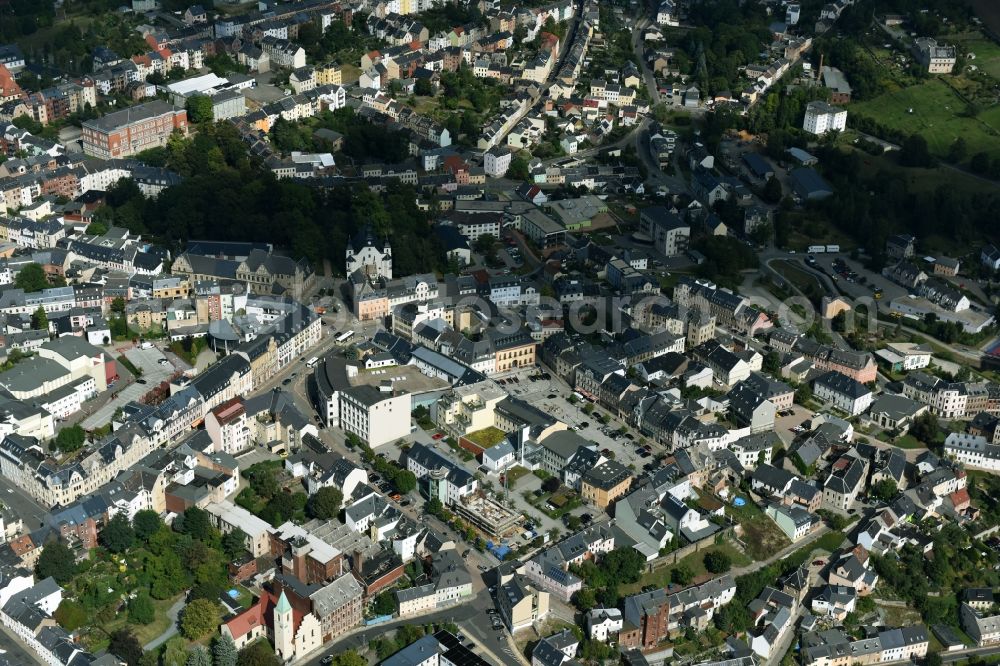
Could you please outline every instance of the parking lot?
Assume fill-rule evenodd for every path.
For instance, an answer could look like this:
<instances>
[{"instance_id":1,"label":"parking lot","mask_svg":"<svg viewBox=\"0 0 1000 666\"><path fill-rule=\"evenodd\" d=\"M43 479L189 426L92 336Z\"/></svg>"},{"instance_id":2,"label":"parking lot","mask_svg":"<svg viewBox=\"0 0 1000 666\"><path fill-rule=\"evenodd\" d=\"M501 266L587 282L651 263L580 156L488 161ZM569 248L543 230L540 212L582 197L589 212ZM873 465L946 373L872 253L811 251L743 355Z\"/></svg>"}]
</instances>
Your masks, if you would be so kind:
<instances>
[{"instance_id":1,"label":"parking lot","mask_svg":"<svg viewBox=\"0 0 1000 666\"><path fill-rule=\"evenodd\" d=\"M174 363L169 360L174 355L166 356L155 346L149 349L132 348L124 352L125 357L142 372L142 376L133 382L128 379L129 373L125 367L119 367L120 380L107 390L118 394L85 418L81 423L84 429L91 430L108 424L119 407L133 400L137 400L158 384L169 379L176 369ZM160 363L160 359L168 358L167 363Z\"/></svg>"}]
</instances>

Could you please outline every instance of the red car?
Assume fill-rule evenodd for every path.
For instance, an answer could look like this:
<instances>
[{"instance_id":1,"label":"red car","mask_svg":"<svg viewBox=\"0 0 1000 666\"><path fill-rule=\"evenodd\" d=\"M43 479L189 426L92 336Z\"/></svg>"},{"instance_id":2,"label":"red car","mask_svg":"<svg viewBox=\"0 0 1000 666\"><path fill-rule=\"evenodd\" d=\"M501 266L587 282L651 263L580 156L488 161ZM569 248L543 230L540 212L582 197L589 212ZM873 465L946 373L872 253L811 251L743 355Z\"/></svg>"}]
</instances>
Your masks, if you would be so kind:
<instances>
[{"instance_id":1,"label":"red car","mask_svg":"<svg viewBox=\"0 0 1000 666\"><path fill-rule=\"evenodd\" d=\"M432 437L433 440L440 440L444 437L444 433L435 433Z\"/></svg>"}]
</instances>

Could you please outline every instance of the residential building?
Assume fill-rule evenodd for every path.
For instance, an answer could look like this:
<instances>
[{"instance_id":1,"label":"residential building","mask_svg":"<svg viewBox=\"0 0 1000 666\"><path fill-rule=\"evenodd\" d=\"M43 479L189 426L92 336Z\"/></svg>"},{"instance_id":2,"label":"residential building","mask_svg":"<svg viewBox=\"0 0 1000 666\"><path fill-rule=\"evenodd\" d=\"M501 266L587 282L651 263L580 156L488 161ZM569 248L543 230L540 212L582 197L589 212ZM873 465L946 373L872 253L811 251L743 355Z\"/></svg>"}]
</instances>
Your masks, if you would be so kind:
<instances>
[{"instance_id":1,"label":"residential building","mask_svg":"<svg viewBox=\"0 0 1000 666\"><path fill-rule=\"evenodd\" d=\"M175 130L186 136L187 130L187 118L185 109L177 109L165 101L158 100L128 108L108 114L94 120L84 121L82 127L82 145L86 154L107 159L127 157L152 148L165 146L168 138Z\"/></svg>"},{"instance_id":2,"label":"residential building","mask_svg":"<svg viewBox=\"0 0 1000 666\"><path fill-rule=\"evenodd\" d=\"M804 118L803 127L805 131L815 135L822 135L832 131L842 131L846 130L847 111L822 101L812 101L807 104Z\"/></svg>"}]
</instances>

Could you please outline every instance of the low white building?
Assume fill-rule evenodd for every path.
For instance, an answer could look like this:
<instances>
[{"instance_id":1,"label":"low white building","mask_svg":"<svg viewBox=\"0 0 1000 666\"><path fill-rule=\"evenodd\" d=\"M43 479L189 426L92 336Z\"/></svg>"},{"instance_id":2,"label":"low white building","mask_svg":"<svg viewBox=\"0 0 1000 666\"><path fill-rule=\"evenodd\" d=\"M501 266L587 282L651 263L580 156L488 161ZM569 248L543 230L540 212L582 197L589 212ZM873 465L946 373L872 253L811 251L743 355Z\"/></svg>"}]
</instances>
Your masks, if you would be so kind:
<instances>
[{"instance_id":1,"label":"low white building","mask_svg":"<svg viewBox=\"0 0 1000 666\"><path fill-rule=\"evenodd\" d=\"M587 615L587 629L590 639L602 642L606 642L610 639L614 640L616 636L623 626L623 620L621 611L616 608L598 608L590 611Z\"/></svg>"},{"instance_id":2,"label":"low white building","mask_svg":"<svg viewBox=\"0 0 1000 666\"><path fill-rule=\"evenodd\" d=\"M1000 445L990 443L985 437L972 435L968 433L955 432L948 435L944 444L944 453L967 467L995 472L1000 472Z\"/></svg>"}]
</instances>

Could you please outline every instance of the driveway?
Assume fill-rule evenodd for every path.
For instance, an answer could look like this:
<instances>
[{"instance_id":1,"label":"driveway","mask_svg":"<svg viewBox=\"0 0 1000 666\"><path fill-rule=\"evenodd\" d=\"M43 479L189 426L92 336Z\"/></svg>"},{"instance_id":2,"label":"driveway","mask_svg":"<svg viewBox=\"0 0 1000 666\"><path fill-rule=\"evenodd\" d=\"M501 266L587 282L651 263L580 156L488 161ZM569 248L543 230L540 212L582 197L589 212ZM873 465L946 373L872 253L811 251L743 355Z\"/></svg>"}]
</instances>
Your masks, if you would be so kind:
<instances>
[{"instance_id":1,"label":"driveway","mask_svg":"<svg viewBox=\"0 0 1000 666\"><path fill-rule=\"evenodd\" d=\"M172 637L178 633L178 619L180 614L186 603L183 596L168 609L167 614L171 621L170 627L159 636L148 643L142 648L146 651L152 651L158 648Z\"/></svg>"}]
</instances>

